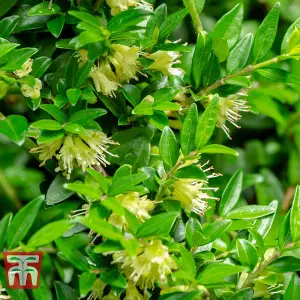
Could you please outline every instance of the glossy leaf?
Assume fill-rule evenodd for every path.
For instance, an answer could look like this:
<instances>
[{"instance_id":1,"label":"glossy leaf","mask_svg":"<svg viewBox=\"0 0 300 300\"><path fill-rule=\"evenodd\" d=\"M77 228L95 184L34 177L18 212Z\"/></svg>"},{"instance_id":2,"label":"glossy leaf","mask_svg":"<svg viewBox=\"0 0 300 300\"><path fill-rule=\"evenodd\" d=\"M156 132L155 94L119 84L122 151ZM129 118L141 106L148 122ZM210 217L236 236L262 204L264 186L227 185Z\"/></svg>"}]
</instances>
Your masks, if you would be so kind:
<instances>
[{"instance_id":1,"label":"glossy leaf","mask_svg":"<svg viewBox=\"0 0 300 300\"><path fill-rule=\"evenodd\" d=\"M251 205L247 206L244 206L231 211L226 214L226 217L230 219L253 219L263 217L267 215L275 213L275 209L271 207L267 206Z\"/></svg>"},{"instance_id":2,"label":"glossy leaf","mask_svg":"<svg viewBox=\"0 0 300 300\"><path fill-rule=\"evenodd\" d=\"M278 273L295 272L300 270L300 258L292 256L283 256L281 257L280 257L270 264L267 268L267 270L273 271Z\"/></svg>"},{"instance_id":3,"label":"glossy leaf","mask_svg":"<svg viewBox=\"0 0 300 300\"><path fill-rule=\"evenodd\" d=\"M210 154L226 154L235 156L239 156L239 153L235 150L230 148L223 145L213 144L209 144L211 145L207 145L199 149L200 154L201 153Z\"/></svg>"},{"instance_id":4,"label":"glossy leaf","mask_svg":"<svg viewBox=\"0 0 300 300\"><path fill-rule=\"evenodd\" d=\"M6 240L7 234L12 217L13 216L12 213L7 213L0 221L0 251L2 251L4 247Z\"/></svg>"},{"instance_id":5,"label":"glossy leaf","mask_svg":"<svg viewBox=\"0 0 300 300\"><path fill-rule=\"evenodd\" d=\"M290 221L290 227L292 239L294 241L296 241L300 239L300 186L298 185L296 189L291 210Z\"/></svg>"},{"instance_id":6,"label":"glossy leaf","mask_svg":"<svg viewBox=\"0 0 300 300\"><path fill-rule=\"evenodd\" d=\"M238 239L237 242L237 248L238 258L242 265L246 266L247 267L252 270L254 269L258 261L258 254L256 249L249 241L242 239Z\"/></svg>"}]
</instances>

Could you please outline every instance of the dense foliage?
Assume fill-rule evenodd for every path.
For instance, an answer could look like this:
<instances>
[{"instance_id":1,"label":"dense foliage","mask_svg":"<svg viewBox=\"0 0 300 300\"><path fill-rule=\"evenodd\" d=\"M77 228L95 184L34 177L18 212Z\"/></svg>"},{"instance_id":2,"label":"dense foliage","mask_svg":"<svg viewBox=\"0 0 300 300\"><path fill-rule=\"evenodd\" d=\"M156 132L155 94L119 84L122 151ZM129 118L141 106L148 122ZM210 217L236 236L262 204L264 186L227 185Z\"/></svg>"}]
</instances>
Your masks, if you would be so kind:
<instances>
[{"instance_id":1,"label":"dense foliage","mask_svg":"<svg viewBox=\"0 0 300 300\"><path fill-rule=\"evenodd\" d=\"M49 2L34 0L0 0L0 251L40 251L44 253L40 288L25 291L6 288L4 267L0 265L0 299L102 299L151 300L200 299L298 299L300 291L300 211L300 93L300 5L294 1L241 1L185 0L181 1L109 0L54 0Z\"/></svg>"}]
</instances>

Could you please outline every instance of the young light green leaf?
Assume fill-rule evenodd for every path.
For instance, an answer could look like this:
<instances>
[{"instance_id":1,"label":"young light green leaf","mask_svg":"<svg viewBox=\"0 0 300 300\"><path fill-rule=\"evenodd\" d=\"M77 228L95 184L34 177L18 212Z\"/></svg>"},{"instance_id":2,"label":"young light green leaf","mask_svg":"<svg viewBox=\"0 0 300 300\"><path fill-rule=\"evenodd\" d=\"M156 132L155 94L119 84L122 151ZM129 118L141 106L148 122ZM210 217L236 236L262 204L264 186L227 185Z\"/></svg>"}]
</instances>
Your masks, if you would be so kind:
<instances>
[{"instance_id":1,"label":"young light green leaf","mask_svg":"<svg viewBox=\"0 0 300 300\"><path fill-rule=\"evenodd\" d=\"M161 136L161 138L159 144L160 155L166 167L169 169L175 166L179 157L179 148L177 140L175 135L173 132L169 127L165 127Z\"/></svg>"},{"instance_id":2,"label":"young light green leaf","mask_svg":"<svg viewBox=\"0 0 300 300\"><path fill-rule=\"evenodd\" d=\"M267 206L251 205L247 206L244 206L231 211L230 212L226 214L226 218L233 219L253 219L262 217L271 214L275 213L275 209L271 207Z\"/></svg>"},{"instance_id":3,"label":"young light green leaf","mask_svg":"<svg viewBox=\"0 0 300 300\"><path fill-rule=\"evenodd\" d=\"M226 154L230 155L239 156L239 153L235 150L223 145L213 144L209 144L211 145L207 145L199 149L199 153L212 154Z\"/></svg>"},{"instance_id":4,"label":"young light green leaf","mask_svg":"<svg viewBox=\"0 0 300 300\"><path fill-rule=\"evenodd\" d=\"M246 266L247 267L251 270L253 270L255 267L258 261L258 254L256 248L248 241L244 239L238 239L236 243L237 245L237 250L238 258L242 265Z\"/></svg>"},{"instance_id":5,"label":"young light green leaf","mask_svg":"<svg viewBox=\"0 0 300 300\"><path fill-rule=\"evenodd\" d=\"M154 216L147 220L145 223L141 224L137 231L137 237L161 236L167 236L171 230L178 216L178 212L171 212L169 213L162 213Z\"/></svg>"},{"instance_id":6,"label":"young light green leaf","mask_svg":"<svg viewBox=\"0 0 300 300\"><path fill-rule=\"evenodd\" d=\"M239 3L230 11L223 16L216 24L212 32L212 35L213 39L219 38L223 38L228 41L228 44L230 49L235 45L239 38L242 26L243 17L244 13L243 4Z\"/></svg>"},{"instance_id":7,"label":"young light green leaf","mask_svg":"<svg viewBox=\"0 0 300 300\"><path fill-rule=\"evenodd\" d=\"M252 49L253 41L253 34L249 33L233 48L229 55L227 62L227 70L228 74L232 74L235 73L243 68L246 64L248 60Z\"/></svg>"},{"instance_id":8,"label":"young light green leaf","mask_svg":"<svg viewBox=\"0 0 300 300\"><path fill-rule=\"evenodd\" d=\"M276 34L279 20L280 10L280 4L278 1L266 17L260 26L255 36L253 52L254 61L259 62L265 57L268 52L272 47L276 37Z\"/></svg>"},{"instance_id":9,"label":"young light green leaf","mask_svg":"<svg viewBox=\"0 0 300 300\"><path fill-rule=\"evenodd\" d=\"M30 202L20 210L18 212L14 217L9 227L7 234L7 248L12 249L17 246L19 242L21 242L26 235L29 231L37 215L39 209L44 200L44 194L35 199Z\"/></svg>"},{"instance_id":10,"label":"young light green leaf","mask_svg":"<svg viewBox=\"0 0 300 300\"><path fill-rule=\"evenodd\" d=\"M211 137L215 128L219 111L219 100L218 95L215 95L209 104L202 116L198 124L196 132L195 144L197 149L200 149L207 144L207 143Z\"/></svg>"},{"instance_id":11,"label":"young light green leaf","mask_svg":"<svg viewBox=\"0 0 300 300\"><path fill-rule=\"evenodd\" d=\"M28 242L28 247L32 247L35 248L40 246L49 244L50 243L60 237L73 226L73 225L70 220L58 220L60 221L55 221L47 224L32 235Z\"/></svg>"},{"instance_id":12,"label":"young light green leaf","mask_svg":"<svg viewBox=\"0 0 300 300\"><path fill-rule=\"evenodd\" d=\"M210 36L205 34L202 32L198 34L197 41L193 57L192 64L192 69L191 71L193 86L196 90L200 87L202 76L204 69L209 60L212 48L212 40Z\"/></svg>"},{"instance_id":13,"label":"young light green leaf","mask_svg":"<svg viewBox=\"0 0 300 300\"><path fill-rule=\"evenodd\" d=\"M184 120L182 128L180 132L180 141L181 149L183 154L186 155L193 151L195 146L195 138L198 119L198 115L197 106L194 102L190 108Z\"/></svg>"},{"instance_id":14,"label":"young light green leaf","mask_svg":"<svg viewBox=\"0 0 300 300\"><path fill-rule=\"evenodd\" d=\"M223 282L224 277L225 277L238 273L247 271L248 268L241 266L230 264L218 262L214 263L212 263L205 266L203 270L199 275L197 278L197 282L200 284L211 284L216 283Z\"/></svg>"},{"instance_id":15,"label":"young light green leaf","mask_svg":"<svg viewBox=\"0 0 300 300\"><path fill-rule=\"evenodd\" d=\"M238 170L231 178L223 192L220 203L219 208L219 213L222 217L223 216L227 214L234 208L238 201L242 190L243 177L243 173L242 170Z\"/></svg>"},{"instance_id":16,"label":"young light green leaf","mask_svg":"<svg viewBox=\"0 0 300 300\"><path fill-rule=\"evenodd\" d=\"M35 122L30 125L31 128L35 128L45 130L56 131L62 129L62 125L58 122L54 120L40 120Z\"/></svg>"},{"instance_id":17,"label":"young light green leaf","mask_svg":"<svg viewBox=\"0 0 300 300\"><path fill-rule=\"evenodd\" d=\"M292 36L294 32L295 28L300 29L300 16L289 28L286 33L283 39L281 47L281 54L285 54L288 53L288 45Z\"/></svg>"},{"instance_id":18,"label":"young light green leaf","mask_svg":"<svg viewBox=\"0 0 300 300\"><path fill-rule=\"evenodd\" d=\"M290 222L290 226L292 239L294 242L298 241L300 238L300 185L298 185L296 189L291 210Z\"/></svg>"}]
</instances>

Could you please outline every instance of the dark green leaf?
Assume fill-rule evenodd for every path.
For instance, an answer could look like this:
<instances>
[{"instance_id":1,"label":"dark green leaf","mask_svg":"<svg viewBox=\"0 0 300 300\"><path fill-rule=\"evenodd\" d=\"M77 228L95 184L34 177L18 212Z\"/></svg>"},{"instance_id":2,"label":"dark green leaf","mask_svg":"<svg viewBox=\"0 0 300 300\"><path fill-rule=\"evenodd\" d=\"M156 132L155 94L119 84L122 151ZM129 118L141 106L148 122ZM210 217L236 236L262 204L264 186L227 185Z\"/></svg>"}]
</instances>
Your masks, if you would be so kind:
<instances>
[{"instance_id":1,"label":"dark green leaf","mask_svg":"<svg viewBox=\"0 0 300 300\"><path fill-rule=\"evenodd\" d=\"M107 113L106 110L99 108L87 108L89 109L82 110L75 113L69 118L69 122L72 123L76 123L84 126L89 120L93 120Z\"/></svg>"},{"instance_id":2,"label":"dark green leaf","mask_svg":"<svg viewBox=\"0 0 300 300\"><path fill-rule=\"evenodd\" d=\"M211 137L215 128L218 115L219 111L219 100L217 95L216 94L209 104L202 116L198 124L196 132L196 137L195 142L197 150L198 149L200 149L207 144Z\"/></svg>"},{"instance_id":3,"label":"dark green leaf","mask_svg":"<svg viewBox=\"0 0 300 300\"><path fill-rule=\"evenodd\" d=\"M300 84L300 78L295 75L294 74L284 70L276 68L263 68L256 71L258 73L270 81L287 83L291 83Z\"/></svg>"},{"instance_id":4,"label":"dark green leaf","mask_svg":"<svg viewBox=\"0 0 300 300\"><path fill-rule=\"evenodd\" d=\"M283 296L283 300L295 300L299 297L300 289L300 280L298 276L299 275L293 274L290 279L289 283L285 291Z\"/></svg>"},{"instance_id":5,"label":"dark green leaf","mask_svg":"<svg viewBox=\"0 0 300 300\"><path fill-rule=\"evenodd\" d=\"M56 4L55 4L51 2L45 1L41 3L32 7L28 13L28 16L32 16L41 15L45 16L48 15L52 15L56 14L60 12L60 7Z\"/></svg>"},{"instance_id":6,"label":"dark green leaf","mask_svg":"<svg viewBox=\"0 0 300 300\"><path fill-rule=\"evenodd\" d=\"M19 21L20 17L17 15L12 15L1 20L0 23L0 36L1 38L5 38L9 37L16 27ZM1 7L0 8L0 14L1 12ZM1 6L1 3L0 5Z\"/></svg>"},{"instance_id":7,"label":"dark green leaf","mask_svg":"<svg viewBox=\"0 0 300 300\"><path fill-rule=\"evenodd\" d=\"M260 26L255 36L253 52L254 61L257 62L261 61L272 47L276 37L276 34L279 20L280 10L280 4L278 1L266 17Z\"/></svg>"},{"instance_id":8,"label":"dark green leaf","mask_svg":"<svg viewBox=\"0 0 300 300\"><path fill-rule=\"evenodd\" d=\"M207 87L215 82L220 78L221 74L221 69L219 61L217 57L214 52L212 52L208 61L204 69L202 77L202 82L204 87Z\"/></svg>"},{"instance_id":9,"label":"dark green leaf","mask_svg":"<svg viewBox=\"0 0 300 300\"><path fill-rule=\"evenodd\" d=\"M13 0L9 1L1 1L0 4L0 17L2 17L7 12L16 4L17 0Z\"/></svg>"},{"instance_id":10,"label":"dark green leaf","mask_svg":"<svg viewBox=\"0 0 300 300\"><path fill-rule=\"evenodd\" d=\"M50 143L59 139L63 138L65 134L64 130L55 131L43 130L39 137L37 141L39 145L40 144Z\"/></svg>"},{"instance_id":11,"label":"dark green leaf","mask_svg":"<svg viewBox=\"0 0 300 300\"><path fill-rule=\"evenodd\" d=\"M127 282L125 278L120 272L119 270L115 269L107 269L103 271L105 272L101 272L100 277L101 280L106 283L114 287L120 288L123 289L127 287Z\"/></svg>"},{"instance_id":12,"label":"dark green leaf","mask_svg":"<svg viewBox=\"0 0 300 300\"><path fill-rule=\"evenodd\" d=\"M159 6L156 9L151 17L150 17L146 27L146 33L149 38L152 39L155 31L158 30L166 18L167 16L167 5L164 3Z\"/></svg>"},{"instance_id":13,"label":"dark green leaf","mask_svg":"<svg viewBox=\"0 0 300 300\"><path fill-rule=\"evenodd\" d=\"M62 31L65 21L65 16L61 15L63 16L60 16L47 22L47 27L50 32L51 32L54 37L58 38L60 35Z\"/></svg>"},{"instance_id":14,"label":"dark green leaf","mask_svg":"<svg viewBox=\"0 0 300 300\"><path fill-rule=\"evenodd\" d=\"M253 299L253 293L254 295L253 289L249 288L244 288L246 289L243 289L235 293L230 298L229 296L228 300L249 300Z\"/></svg>"},{"instance_id":15,"label":"dark green leaf","mask_svg":"<svg viewBox=\"0 0 300 300\"><path fill-rule=\"evenodd\" d=\"M267 267L267 270L273 271L278 273L295 272L300 270L300 258L292 256L283 256L279 258L278 258Z\"/></svg>"},{"instance_id":16,"label":"dark green leaf","mask_svg":"<svg viewBox=\"0 0 300 300\"><path fill-rule=\"evenodd\" d=\"M6 240L6 238L10 223L13 215L11 214L13 213L8 213L1 219L0 224L0 251L2 251L4 247Z\"/></svg>"},{"instance_id":17,"label":"dark green leaf","mask_svg":"<svg viewBox=\"0 0 300 300\"><path fill-rule=\"evenodd\" d=\"M201 180L206 181L207 179L206 175L205 174L198 166L194 165L190 165L190 166L183 167L177 170L176 174L174 175L178 178L187 178Z\"/></svg>"},{"instance_id":18,"label":"dark green leaf","mask_svg":"<svg viewBox=\"0 0 300 300\"><path fill-rule=\"evenodd\" d=\"M291 242L292 239L291 238L290 219L290 210L285 217L281 225L280 231L279 233L278 242L280 249L283 249L287 244Z\"/></svg>"},{"instance_id":19,"label":"dark green leaf","mask_svg":"<svg viewBox=\"0 0 300 300\"><path fill-rule=\"evenodd\" d=\"M219 208L219 213L222 217L223 216L227 214L234 208L238 201L242 190L243 174L242 170L238 170L231 178L223 192L220 203Z\"/></svg>"},{"instance_id":20,"label":"dark green leaf","mask_svg":"<svg viewBox=\"0 0 300 300\"><path fill-rule=\"evenodd\" d=\"M66 284L63 283L58 281L55 281L54 283L57 299L58 300L77 300L78 298L78 296L75 290Z\"/></svg>"},{"instance_id":21,"label":"dark green leaf","mask_svg":"<svg viewBox=\"0 0 300 300\"><path fill-rule=\"evenodd\" d=\"M36 218L38 212L40 207L44 200L44 194L35 199L30 202L20 210L18 212L14 217L9 227L7 234L7 245L8 249L12 249L18 245L23 239L27 234Z\"/></svg>"},{"instance_id":22,"label":"dark green leaf","mask_svg":"<svg viewBox=\"0 0 300 300\"><path fill-rule=\"evenodd\" d=\"M23 64L33 55L36 53L37 53L38 49L34 48L23 48L21 49L15 49L14 51L10 51L7 56L7 59L8 63L1 68L4 70L10 72L14 71L17 69L21 69Z\"/></svg>"},{"instance_id":23,"label":"dark green leaf","mask_svg":"<svg viewBox=\"0 0 300 300\"><path fill-rule=\"evenodd\" d=\"M252 270L254 269L258 261L258 254L256 249L249 241L242 239L238 239L237 242L237 250L238 258L242 265L246 266L247 267Z\"/></svg>"},{"instance_id":24,"label":"dark green leaf","mask_svg":"<svg viewBox=\"0 0 300 300\"><path fill-rule=\"evenodd\" d=\"M66 116L59 108L54 105L50 104L44 104L39 107L44 110L49 114L55 119L62 124L66 122L67 120Z\"/></svg>"},{"instance_id":25,"label":"dark green leaf","mask_svg":"<svg viewBox=\"0 0 300 300\"><path fill-rule=\"evenodd\" d=\"M32 69L31 75L35 77L36 78L41 78L52 63L52 59L48 57L43 56L36 59L34 59L32 67L33 71Z\"/></svg>"}]
</instances>

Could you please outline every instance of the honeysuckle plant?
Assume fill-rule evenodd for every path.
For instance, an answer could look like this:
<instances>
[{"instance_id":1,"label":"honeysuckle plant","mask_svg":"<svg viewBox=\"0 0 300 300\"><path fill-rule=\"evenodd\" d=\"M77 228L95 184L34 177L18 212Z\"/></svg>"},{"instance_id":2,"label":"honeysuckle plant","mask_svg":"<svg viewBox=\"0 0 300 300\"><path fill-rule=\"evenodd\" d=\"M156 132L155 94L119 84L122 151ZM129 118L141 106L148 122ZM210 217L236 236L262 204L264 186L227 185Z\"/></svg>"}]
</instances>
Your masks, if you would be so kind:
<instances>
[{"instance_id":1,"label":"honeysuckle plant","mask_svg":"<svg viewBox=\"0 0 300 300\"><path fill-rule=\"evenodd\" d=\"M300 57L300 18L287 26L279 27L281 4L275 2L255 28L245 27L243 2L230 7L219 5L228 11L216 21L209 17L211 1L184 0L173 7L170 1L123 0L17 1L1 0L0 5L0 128L1 155L10 152L18 158L9 170L0 168L0 186L9 201L1 205L0 251L42 251L44 255L40 286L30 291L9 289L6 284L4 267L0 266L0 299L90 299L160 300L192 299L298 299L300 291L300 254L300 133L299 76L296 71ZM238 140L243 134L242 124L247 130L257 128L265 135L278 134L278 140L266 141L252 140L242 150ZM284 165L282 183L268 168L275 159ZM24 166L27 155L32 155L31 169ZM273 158L281 144L284 156ZM188 24L190 30L182 35L183 24ZM13 179L18 183L19 191L14 189ZM270 134L268 125L276 129ZM284 196L282 184L288 189ZM288 15L284 5L284 17ZM251 7L252 2L243 1Z\"/></svg>"}]
</instances>

